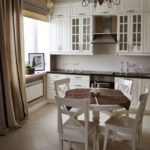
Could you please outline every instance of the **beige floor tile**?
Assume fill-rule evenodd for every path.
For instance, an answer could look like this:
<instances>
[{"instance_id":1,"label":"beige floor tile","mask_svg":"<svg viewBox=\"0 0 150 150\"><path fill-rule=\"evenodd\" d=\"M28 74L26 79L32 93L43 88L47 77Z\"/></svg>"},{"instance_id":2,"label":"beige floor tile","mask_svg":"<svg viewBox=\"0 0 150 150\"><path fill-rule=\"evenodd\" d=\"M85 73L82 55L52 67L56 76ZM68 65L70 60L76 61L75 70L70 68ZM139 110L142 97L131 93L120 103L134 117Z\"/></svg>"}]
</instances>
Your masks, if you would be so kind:
<instances>
[{"instance_id":1,"label":"beige floor tile","mask_svg":"<svg viewBox=\"0 0 150 150\"><path fill-rule=\"evenodd\" d=\"M9 132L5 137L1 137L0 140L0 150L57 150L59 149L57 127L57 114L56 105L51 105L49 104L38 110L30 114L29 119L24 126L14 131ZM150 148L150 116L144 116L143 129L143 150L149 150ZM129 141L115 141L113 142L110 138L108 142L108 146L107 150L131 150L131 142ZM84 146L83 144L73 143L73 146L74 150L84 150ZM101 113L101 122L104 122L107 118L106 114ZM64 142L64 150L69 150L69 146L67 142ZM101 138L100 141L100 147L102 150L103 144L103 138ZM89 150L92 150L92 144L90 144L90 146ZM90 112L90 120L92 120L92 115Z\"/></svg>"}]
</instances>

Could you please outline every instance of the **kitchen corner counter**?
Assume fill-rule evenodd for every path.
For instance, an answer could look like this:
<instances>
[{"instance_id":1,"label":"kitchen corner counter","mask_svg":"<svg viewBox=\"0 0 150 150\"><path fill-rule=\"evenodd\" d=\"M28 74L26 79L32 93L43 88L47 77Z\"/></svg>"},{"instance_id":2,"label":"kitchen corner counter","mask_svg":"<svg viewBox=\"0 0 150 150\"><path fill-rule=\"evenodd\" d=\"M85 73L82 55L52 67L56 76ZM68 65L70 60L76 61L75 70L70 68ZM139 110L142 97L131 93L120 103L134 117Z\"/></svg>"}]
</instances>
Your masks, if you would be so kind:
<instances>
[{"instance_id":1,"label":"kitchen corner counter","mask_svg":"<svg viewBox=\"0 0 150 150\"><path fill-rule=\"evenodd\" d=\"M46 72L41 72L43 73L37 73L29 75L25 75L26 82L30 82L44 77L46 74Z\"/></svg>"},{"instance_id":2,"label":"kitchen corner counter","mask_svg":"<svg viewBox=\"0 0 150 150\"><path fill-rule=\"evenodd\" d=\"M65 74L80 75L91 75L89 76L93 75L106 76L118 77L131 78L141 78L150 79L150 73L121 73L117 72L105 71L96 71L80 70L75 70L71 71L73 70L68 70L66 71L62 69L58 69L60 70L53 70L46 73L50 73L61 74Z\"/></svg>"}]
</instances>

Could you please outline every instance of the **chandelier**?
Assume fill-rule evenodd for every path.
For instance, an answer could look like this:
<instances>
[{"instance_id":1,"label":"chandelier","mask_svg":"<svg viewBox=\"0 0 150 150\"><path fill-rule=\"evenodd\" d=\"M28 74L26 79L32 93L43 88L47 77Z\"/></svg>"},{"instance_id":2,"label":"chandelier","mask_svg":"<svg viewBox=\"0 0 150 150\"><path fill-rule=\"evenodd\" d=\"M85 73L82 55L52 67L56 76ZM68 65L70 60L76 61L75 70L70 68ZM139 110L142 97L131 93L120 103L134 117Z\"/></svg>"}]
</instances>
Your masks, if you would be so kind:
<instances>
[{"instance_id":1,"label":"chandelier","mask_svg":"<svg viewBox=\"0 0 150 150\"><path fill-rule=\"evenodd\" d=\"M94 3L94 7L96 7L99 2L100 7L103 3L107 3L108 8L111 8L113 4L114 5L119 5L120 4L120 0L82 0L82 6L85 7L89 5L87 4Z\"/></svg>"}]
</instances>

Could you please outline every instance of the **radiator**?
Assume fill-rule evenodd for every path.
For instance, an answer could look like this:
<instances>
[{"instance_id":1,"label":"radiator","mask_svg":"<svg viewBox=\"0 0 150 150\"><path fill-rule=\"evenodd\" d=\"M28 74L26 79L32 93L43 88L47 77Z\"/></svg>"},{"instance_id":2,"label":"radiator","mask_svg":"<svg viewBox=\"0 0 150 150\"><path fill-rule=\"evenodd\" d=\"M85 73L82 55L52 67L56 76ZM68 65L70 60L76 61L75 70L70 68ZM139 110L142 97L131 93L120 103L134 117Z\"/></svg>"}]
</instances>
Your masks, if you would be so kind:
<instances>
[{"instance_id":1,"label":"radiator","mask_svg":"<svg viewBox=\"0 0 150 150\"><path fill-rule=\"evenodd\" d=\"M38 98L43 96L44 94L43 90L44 92L43 87L43 81L42 80L38 80L38 81L31 82L26 85L26 90L27 98L27 102L33 101L34 100Z\"/></svg>"}]
</instances>

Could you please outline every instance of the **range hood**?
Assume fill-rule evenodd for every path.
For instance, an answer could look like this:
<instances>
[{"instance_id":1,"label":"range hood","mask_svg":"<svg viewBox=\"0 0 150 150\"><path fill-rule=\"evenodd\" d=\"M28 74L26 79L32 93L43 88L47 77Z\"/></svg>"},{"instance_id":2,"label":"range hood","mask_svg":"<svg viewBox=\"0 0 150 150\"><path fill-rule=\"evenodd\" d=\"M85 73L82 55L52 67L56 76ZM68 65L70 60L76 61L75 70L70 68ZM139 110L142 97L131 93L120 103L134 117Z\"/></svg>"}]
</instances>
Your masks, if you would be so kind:
<instances>
[{"instance_id":1,"label":"range hood","mask_svg":"<svg viewBox=\"0 0 150 150\"><path fill-rule=\"evenodd\" d=\"M90 43L95 44L116 44L117 42L117 16L95 16L94 19L94 26L93 41Z\"/></svg>"}]
</instances>

